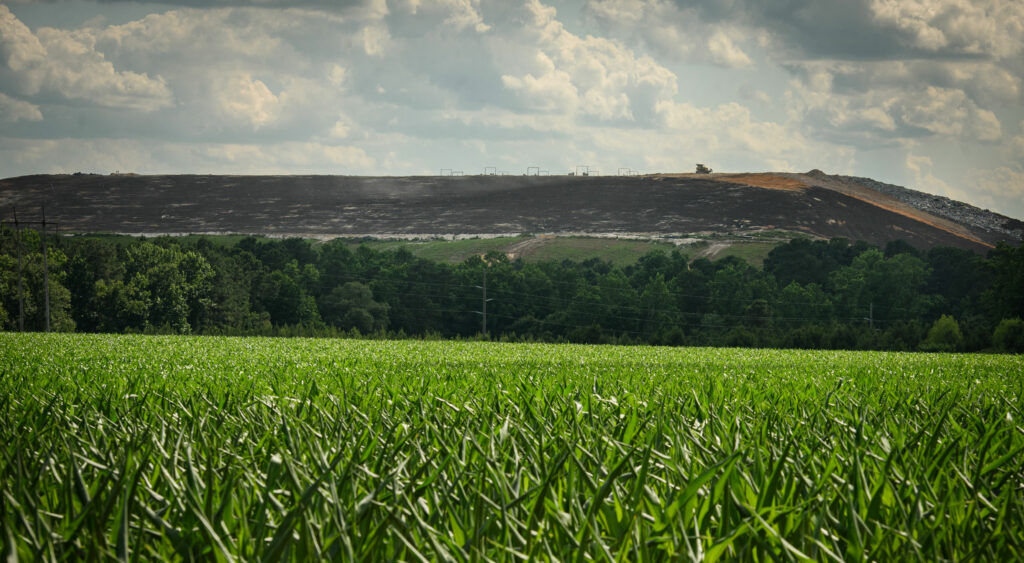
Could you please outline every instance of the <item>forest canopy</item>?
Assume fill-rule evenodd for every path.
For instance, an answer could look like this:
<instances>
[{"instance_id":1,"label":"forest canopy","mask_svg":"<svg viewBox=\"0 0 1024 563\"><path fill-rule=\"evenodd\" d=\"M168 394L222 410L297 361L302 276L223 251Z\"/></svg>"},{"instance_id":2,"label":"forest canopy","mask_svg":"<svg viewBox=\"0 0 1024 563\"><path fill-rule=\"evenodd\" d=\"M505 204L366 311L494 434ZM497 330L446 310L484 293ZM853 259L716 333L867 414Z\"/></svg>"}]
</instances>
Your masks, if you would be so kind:
<instances>
[{"instance_id":1,"label":"forest canopy","mask_svg":"<svg viewBox=\"0 0 1024 563\"><path fill-rule=\"evenodd\" d=\"M18 299L19 237L7 230L0 239L0 326L5 331L18 330L20 309L25 330L45 330L44 278L49 278L50 328L57 331L448 338L481 338L486 304L486 335L494 339L601 343L959 351L997 350L1021 351L1020 318L1024 317L1024 248L1001 244L984 257L965 250L940 246L924 252L896 241L881 249L859 241L794 239L773 249L760 269L734 256L716 261L690 258L680 251L647 253L632 265L618 266L602 260L523 262L496 251L452 265L415 257L406 249L379 251L344 240L316 243L298 238L280 240L249 237L233 242L217 237L160 238L48 237L45 267L39 233L25 230L20 233L21 306Z\"/></svg>"}]
</instances>

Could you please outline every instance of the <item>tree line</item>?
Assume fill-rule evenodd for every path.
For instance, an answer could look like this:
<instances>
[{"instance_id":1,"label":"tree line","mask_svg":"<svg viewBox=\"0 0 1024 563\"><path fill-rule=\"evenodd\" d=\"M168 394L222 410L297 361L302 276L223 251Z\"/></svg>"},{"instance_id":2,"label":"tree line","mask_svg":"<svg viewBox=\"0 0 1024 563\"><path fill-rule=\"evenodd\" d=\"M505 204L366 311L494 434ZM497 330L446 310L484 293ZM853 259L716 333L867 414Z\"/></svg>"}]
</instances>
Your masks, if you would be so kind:
<instances>
[{"instance_id":1,"label":"tree line","mask_svg":"<svg viewBox=\"0 0 1024 563\"><path fill-rule=\"evenodd\" d=\"M280 240L247 237L231 244L218 237L112 239L50 236L45 263L49 278L50 326L57 331L446 338L488 338L521 341L943 351L1024 350L1024 248L1001 243L984 257L965 250L941 246L924 252L898 240L880 248L861 241L794 239L773 249L760 269L734 256L715 261L690 258L682 252L650 252L631 265L617 266L603 260L524 262L495 251L454 265L418 258L405 249L378 251L340 239L320 244L297 238ZM0 239L0 328L17 331L20 317L26 330L45 329L44 260L39 232L7 230Z\"/></svg>"}]
</instances>

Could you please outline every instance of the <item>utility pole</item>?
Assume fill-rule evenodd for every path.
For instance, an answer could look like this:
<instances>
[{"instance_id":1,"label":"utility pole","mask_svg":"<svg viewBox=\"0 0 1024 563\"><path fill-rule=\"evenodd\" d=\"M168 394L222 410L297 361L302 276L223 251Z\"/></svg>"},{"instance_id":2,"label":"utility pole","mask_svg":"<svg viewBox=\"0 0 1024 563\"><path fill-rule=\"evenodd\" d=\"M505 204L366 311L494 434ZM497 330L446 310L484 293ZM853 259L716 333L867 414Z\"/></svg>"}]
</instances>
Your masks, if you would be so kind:
<instances>
[{"instance_id":1,"label":"utility pole","mask_svg":"<svg viewBox=\"0 0 1024 563\"><path fill-rule=\"evenodd\" d=\"M18 326L19 332L24 332L24 303L22 278L23 274L23 266L20 229L17 217L16 208L12 208L14 215L16 244L18 259L18 297L19 315Z\"/></svg>"},{"instance_id":2,"label":"utility pole","mask_svg":"<svg viewBox=\"0 0 1024 563\"><path fill-rule=\"evenodd\" d=\"M487 299L486 295L487 289L487 281L486 274L487 268L485 263L483 270L482 300L482 335L487 339Z\"/></svg>"},{"instance_id":3,"label":"utility pole","mask_svg":"<svg viewBox=\"0 0 1024 563\"><path fill-rule=\"evenodd\" d=\"M44 310L45 318L44 327L47 333L51 329L50 306L50 292L48 270L48 247L46 239L46 228L48 224L55 227L59 236L59 223L48 223L45 218L45 205L42 209L42 221L25 221L26 227L31 228L35 225L39 225L42 245L44 298ZM18 269L19 331L24 331L24 290L23 286L24 264L21 231L21 222L18 218L16 208L12 207L14 218L16 245L18 257Z\"/></svg>"},{"instance_id":4,"label":"utility pole","mask_svg":"<svg viewBox=\"0 0 1024 563\"><path fill-rule=\"evenodd\" d=\"M48 277L48 265L46 235L46 226L45 205L42 209L42 225L41 225L43 252L44 293L45 327L45 332L50 332L50 299Z\"/></svg>"},{"instance_id":5,"label":"utility pole","mask_svg":"<svg viewBox=\"0 0 1024 563\"><path fill-rule=\"evenodd\" d=\"M487 327L487 303L489 300L487 297L487 279L486 275L487 269L487 264L485 260L483 268L483 282L482 286L476 286L482 290L482 306L481 311L476 312L482 316L481 333L484 338L487 338L488 334Z\"/></svg>"},{"instance_id":6,"label":"utility pole","mask_svg":"<svg viewBox=\"0 0 1024 563\"><path fill-rule=\"evenodd\" d=\"M873 330L873 302L869 303L869 315L866 319L869 323L869 328Z\"/></svg>"}]
</instances>

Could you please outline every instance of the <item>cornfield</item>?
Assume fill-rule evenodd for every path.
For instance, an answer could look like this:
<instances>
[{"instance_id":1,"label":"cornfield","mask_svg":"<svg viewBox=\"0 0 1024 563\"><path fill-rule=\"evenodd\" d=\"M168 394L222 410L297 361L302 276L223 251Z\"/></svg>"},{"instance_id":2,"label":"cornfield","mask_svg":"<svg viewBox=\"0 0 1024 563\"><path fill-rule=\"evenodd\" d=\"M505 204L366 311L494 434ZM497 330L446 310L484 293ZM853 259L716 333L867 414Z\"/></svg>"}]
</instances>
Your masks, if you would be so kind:
<instances>
[{"instance_id":1,"label":"cornfield","mask_svg":"<svg viewBox=\"0 0 1024 563\"><path fill-rule=\"evenodd\" d=\"M433 342L17 334L0 334L0 510L5 556L10 560L314 560L694 560L1019 560L1024 558L1024 370L1021 357Z\"/></svg>"}]
</instances>

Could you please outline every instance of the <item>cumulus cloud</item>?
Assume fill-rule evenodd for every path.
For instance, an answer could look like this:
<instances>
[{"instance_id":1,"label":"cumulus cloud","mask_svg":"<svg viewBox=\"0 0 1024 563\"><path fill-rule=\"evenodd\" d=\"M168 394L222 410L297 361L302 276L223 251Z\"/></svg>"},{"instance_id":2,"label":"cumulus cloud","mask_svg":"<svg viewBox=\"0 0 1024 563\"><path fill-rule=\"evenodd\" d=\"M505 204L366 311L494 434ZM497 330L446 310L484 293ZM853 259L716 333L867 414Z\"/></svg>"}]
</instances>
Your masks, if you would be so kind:
<instances>
[{"instance_id":1,"label":"cumulus cloud","mask_svg":"<svg viewBox=\"0 0 1024 563\"><path fill-rule=\"evenodd\" d=\"M861 94L844 94L837 92L834 86L834 75L825 68L810 69L799 79L792 81L786 95L786 99L791 119L798 121L819 134L826 133L847 143L854 144L863 142L877 143L880 139L884 141L892 137L898 127L894 109L899 100L899 93L891 91L873 91Z\"/></svg>"},{"instance_id":2,"label":"cumulus cloud","mask_svg":"<svg viewBox=\"0 0 1024 563\"><path fill-rule=\"evenodd\" d=\"M275 118L281 100L269 89L265 83L246 74L237 73L223 77L218 92L218 101L222 110L229 118L239 121L252 128L257 129L271 121Z\"/></svg>"},{"instance_id":3,"label":"cumulus cloud","mask_svg":"<svg viewBox=\"0 0 1024 563\"><path fill-rule=\"evenodd\" d=\"M975 55L1003 58L1016 55L1024 48L1024 4L1015 0L871 0L870 8L873 19L881 28L899 31L907 47L933 53Z\"/></svg>"},{"instance_id":4,"label":"cumulus cloud","mask_svg":"<svg viewBox=\"0 0 1024 563\"><path fill-rule=\"evenodd\" d=\"M436 0L432 2L425 2L419 1L414 3L420 8L434 4L434 8L446 13L442 23L453 27L457 30L471 29L479 33L487 32L492 26L485 24L479 11L480 0Z\"/></svg>"},{"instance_id":5,"label":"cumulus cloud","mask_svg":"<svg viewBox=\"0 0 1024 563\"><path fill-rule=\"evenodd\" d=\"M1000 122L991 111L981 109L960 90L938 88L930 85L916 100L903 99L898 102L902 121L911 126L923 129L935 134L954 136L966 135L977 140L988 141L997 140L1001 135Z\"/></svg>"},{"instance_id":6,"label":"cumulus cloud","mask_svg":"<svg viewBox=\"0 0 1024 563\"><path fill-rule=\"evenodd\" d=\"M969 184L969 192L967 196L982 206L1016 218L1024 218L1024 169L1001 166L993 169L972 169L968 170Z\"/></svg>"},{"instance_id":7,"label":"cumulus cloud","mask_svg":"<svg viewBox=\"0 0 1024 563\"><path fill-rule=\"evenodd\" d=\"M768 32L777 46L788 51L792 56L852 60L976 57L1004 59L1016 56L1024 47L1024 6L1017 0L793 0L785 2L766 2L759 0L733 0L726 2L703 0L642 0L642 6L670 4L683 13L693 14L694 19L709 25L730 24ZM622 5L619 0L590 0L595 3Z\"/></svg>"},{"instance_id":8,"label":"cumulus cloud","mask_svg":"<svg viewBox=\"0 0 1024 563\"><path fill-rule=\"evenodd\" d=\"M791 116L822 134L854 144L876 143L880 140L934 136L971 141L993 142L1002 138L1001 122L993 111L983 108L962 88L937 86L919 79L904 63L876 64L869 70L859 63L839 62L817 62L791 66L795 75L786 96Z\"/></svg>"},{"instance_id":9,"label":"cumulus cloud","mask_svg":"<svg viewBox=\"0 0 1024 563\"><path fill-rule=\"evenodd\" d=\"M119 70L95 48L94 38L86 31L69 31L43 27L35 34L13 15L8 7L0 4L0 58L7 64L0 75L0 84L15 88L22 95L32 96L41 93L54 93L71 100L82 100L108 107L147 111L152 111L173 104L172 96L163 78L126 70Z\"/></svg>"},{"instance_id":10,"label":"cumulus cloud","mask_svg":"<svg viewBox=\"0 0 1024 563\"><path fill-rule=\"evenodd\" d=\"M349 136L353 128L352 120L344 115L340 115L339 117L332 127L329 133L329 137L339 139L343 139Z\"/></svg>"},{"instance_id":11,"label":"cumulus cloud","mask_svg":"<svg viewBox=\"0 0 1024 563\"><path fill-rule=\"evenodd\" d=\"M43 117L39 107L30 103L10 97L0 92L0 122L6 122L11 123L19 121L40 121Z\"/></svg>"},{"instance_id":12,"label":"cumulus cloud","mask_svg":"<svg viewBox=\"0 0 1024 563\"><path fill-rule=\"evenodd\" d=\"M753 63L742 44L760 38L759 34L746 32L727 20L709 22L701 17L701 11L698 7L664 0L587 0L583 9L587 16L599 24L607 33L644 46L658 54L679 60L707 62L730 68L748 67Z\"/></svg>"},{"instance_id":13,"label":"cumulus cloud","mask_svg":"<svg viewBox=\"0 0 1024 563\"><path fill-rule=\"evenodd\" d=\"M798 132L774 122L755 119L748 108L735 103L724 104L715 108L701 108L689 103L662 102L657 109L663 120L664 129L676 135L690 139L711 152L723 147L735 151L747 151L758 155L763 158L772 158L778 160L783 157L791 157L809 149L806 139Z\"/></svg>"},{"instance_id":14,"label":"cumulus cloud","mask_svg":"<svg viewBox=\"0 0 1024 563\"><path fill-rule=\"evenodd\" d=\"M1024 136L1017 136L1012 139L1010 145L1012 157L1016 160L1018 164L1024 167Z\"/></svg>"},{"instance_id":15,"label":"cumulus cloud","mask_svg":"<svg viewBox=\"0 0 1024 563\"><path fill-rule=\"evenodd\" d=\"M723 30L718 29L707 39L707 48L713 61L724 66L731 67L746 67L752 64L751 60L742 49L741 50Z\"/></svg>"},{"instance_id":16,"label":"cumulus cloud","mask_svg":"<svg viewBox=\"0 0 1024 563\"><path fill-rule=\"evenodd\" d=\"M181 167L194 172L230 174L277 174L312 173L366 174L373 171L378 163L360 147L314 142L288 142L263 144L241 143L168 143L151 140L103 139L74 139L32 140L0 138L0 159L28 166L40 173L69 173L77 171L111 172L115 170L154 173L179 172Z\"/></svg>"},{"instance_id":17,"label":"cumulus cloud","mask_svg":"<svg viewBox=\"0 0 1024 563\"><path fill-rule=\"evenodd\" d=\"M791 120L801 123L807 133L829 142L863 148L897 144L927 136L966 142L998 142L1003 138L999 111L1024 104L1021 80L1024 56L1024 3L1014 0L798 0L788 2L684 0L586 0L583 12L606 33L664 57L682 61L708 63L731 68L753 68L755 58L784 68L793 76L783 97Z\"/></svg>"},{"instance_id":18,"label":"cumulus cloud","mask_svg":"<svg viewBox=\"0 0 1024 563\"><path fill-rule=\"evenodd\" d=\"M388 29L385 25L379 24L365 26L360 33L362 41L362 46L365 53L372 56L383 56L390 40L390 34Z\"/></svg>"},{"instance_id":19,"label":"cumulus cloud","mask_svg":"<svg viewBox=\"0 0 1024 563\"><path fill-rule=\"evenodd\" d=\"M911 188L938 195L942 195L963 201L968 198L969 194L950 185L933 174L934 163L930 157L911 154L907 154L905 161L906 167L912 172L913 182Z\"/></svg>"},{"instance_id":20,"label":"cumulus cloud","mask_svg":"<svg viewBox=\"0 0 1024 563\"><path fill-rule=\"evenodd\" d=\"M317 170L332 169L339 173L350 173L356 171L372 170L376 162L361 148L344 145L331 145L313 142L287 142L287 143L255 145L251 144L222 144L199 147L202 158L208 162L211 169L234 170L253 170L268 173L279 173L290 170ZM196 147L189 147L191 153Z\"/></svg>"},{"instance_id":21,"label":"cumulus cloud","mask_svg":"<svg viewBox=\"0 0 1024 563\"><path fill-rule=\"evenodd\" d=\"M509 89L514 91L524 100L524 104L530 108L543 111L557 111L571 113L575 111L579 104L580 95L568 72L557 69L552 61L542 53L537 53L537 57L541 70L535 74L529 73L520 76L502 75L502 84Z\"/></svg>"},{"instance_id":22,"label":"cumulus cloud","mask_svg":"<svg viewBox=\"0 0 1024 563\"><path fill-rule=\"evenodd\" d=\"M640 56L617 41L591 36L581 37L568 31L556 18L556 10L535 0L528 0L520 14L524 24L521 29L512 31L510 39L522 45L516 57L502 55L503 61L513 71L502 76L503 85L516 93L526 106L537 109L577 114L603 121L623 121L649 123L659 102L672 97L677 91L675 74L648 56Z\"/></svg>"}]
</instances>

